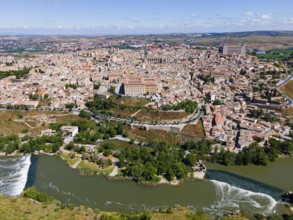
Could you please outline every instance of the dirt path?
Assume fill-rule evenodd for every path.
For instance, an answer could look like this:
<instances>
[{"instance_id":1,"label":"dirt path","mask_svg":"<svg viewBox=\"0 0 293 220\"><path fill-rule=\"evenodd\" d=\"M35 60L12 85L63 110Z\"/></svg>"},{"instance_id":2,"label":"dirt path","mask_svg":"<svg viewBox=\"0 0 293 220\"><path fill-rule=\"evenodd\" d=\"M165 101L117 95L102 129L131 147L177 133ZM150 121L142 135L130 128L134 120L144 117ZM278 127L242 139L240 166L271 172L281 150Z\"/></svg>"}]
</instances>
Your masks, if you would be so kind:
<instances>
[{"instance_id":1,"label":"dirt path","mask_svg":"<svg viewBox=\"0 0 293 220\"><path fill-rule=\"evenodd\" d=\"M112 171L109 175L111 177L113 177L117 175L118 173L118 166L115 165L114 169Z\"/></svg>"},{"instance_id":2,"label":"dirt path","mask_svg":"<svg viewBox=\"0 0 293 220\"><path fill-rule=\"evenodd\" d=\"M131 118L138 114L141 110L140 108L139 110L130 116Z\"/></svg>"},{"instance_id":3,"label":"dirt path","mask_svg":"<svg viewBox=\"0 0 293 220\"><path fill-rule=\"evenodd\" d=\"M16 122L24 123L26 125L30 128L33 129L37 127L33 127L23 120L13 120Z\"/></svg>"},{"instance_id":4,"label":"dirt path","mask_svg":"<svg viewBox=\"0 0 293 220\"><path fill-rule=\"evenodd\" d=\"M78 161L71 166L73 169L76 169L82 160L81 157Z\"/></svg>"}]
</instances>

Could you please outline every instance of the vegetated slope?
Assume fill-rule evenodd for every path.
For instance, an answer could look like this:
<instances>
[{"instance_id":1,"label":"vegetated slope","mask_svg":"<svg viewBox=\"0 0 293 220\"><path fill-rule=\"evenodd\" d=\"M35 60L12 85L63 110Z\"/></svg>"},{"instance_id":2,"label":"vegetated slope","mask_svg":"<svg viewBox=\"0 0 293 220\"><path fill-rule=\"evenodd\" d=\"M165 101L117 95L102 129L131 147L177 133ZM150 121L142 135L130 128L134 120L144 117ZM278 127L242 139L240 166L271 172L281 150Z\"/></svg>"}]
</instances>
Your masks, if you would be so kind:
<instances>
[{"instance_id":1,"label":"vegetated slope","mask_svg":"<svg viewBox=\"0 0 293 220\"><path fill-rule=\"evenodd\" d=\"M290 81L283 86L281 88L282 91L292 99L293 99L293 80Z\"/></svg>"}]
</instances>

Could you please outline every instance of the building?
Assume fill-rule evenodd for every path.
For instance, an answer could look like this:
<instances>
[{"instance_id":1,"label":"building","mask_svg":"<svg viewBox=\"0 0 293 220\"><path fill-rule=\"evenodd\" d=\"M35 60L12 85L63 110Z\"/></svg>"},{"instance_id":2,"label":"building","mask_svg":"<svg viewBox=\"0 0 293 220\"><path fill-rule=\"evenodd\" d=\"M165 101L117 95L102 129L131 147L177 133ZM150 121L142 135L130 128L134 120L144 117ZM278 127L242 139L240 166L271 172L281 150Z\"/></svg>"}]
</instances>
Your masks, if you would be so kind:
<instances>
[{"instance_id":1,"label":"building","mask_svg":"<svg viewBox=\"0 0 293 220\"><path fill-rule=\"evenodd\" d=\"M147 94L156 94L158 89L158 87L156 81L154 79L146 78L144 79L145 83L145 90Z\"/></svg>"},{"instance_id":2,"label":"building","mask_svg":"<svg viewBox=\"0 0 293 220\"><path fill-rule=\"evenodd\" d=\"M61 131L62 131L64 136L74 137L78 132L78 127L76 126L63 126L61 127Z\"/></svg>"},{"instance_id":3,"label":"building","mask_svg":"<svg viewBox=\"0 0 293 220\"><path fill-rule=\"evenodd\" d=\"M51 129L46 129L48 130L42 130L41 132L41 136L54 136L58 133L56 131Z\"/></svg>"},{"instance_id":4,"label":"building","mask_svg":"<svg viewBox=\"0 0 293 220\"><path fill-rule=\"evenodd\" d=\"M221 45L220 44L219 51L221 53L227 55L245 55L246 53L246 48L247 48L246 44L238 45L229 45L226 43Z\"/></svg>"},{"instance_id":5,"label":"building","mask_svg":"<svg viewBox=\"0 0 293 220\"><path fill-rule=\"evenodd\" d=\"M157 91L157 84L155 80L154 79L139 77L128 77L123 80L124 92L125 95L130 96L139 96L147 94L155 94Z\"/></svg>"},{"instance_id":6,"label":"building","mask_svg":"<svg viewBox=\"0 0 293 220\"><path fill-rule=\"evenodd\" d=\"M105 86L100 86L98 90L95 92L95 96L102 99L107 99L111 96L110 95L108 92L108 88Z\"/></svg>"}]
</instances>

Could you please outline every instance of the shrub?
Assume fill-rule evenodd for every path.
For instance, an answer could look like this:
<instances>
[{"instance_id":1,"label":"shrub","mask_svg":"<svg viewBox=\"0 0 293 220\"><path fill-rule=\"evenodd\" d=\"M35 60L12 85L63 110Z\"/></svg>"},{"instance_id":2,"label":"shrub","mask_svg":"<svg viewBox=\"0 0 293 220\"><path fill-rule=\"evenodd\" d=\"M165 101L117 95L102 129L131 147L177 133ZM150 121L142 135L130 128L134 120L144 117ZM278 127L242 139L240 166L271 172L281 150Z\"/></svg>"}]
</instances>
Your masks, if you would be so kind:
<instances>
[{"instance_id":1,"label":"shrub","mask_svg":"<svg viewBox=\"0 0 293 220\"><path fill-rule=\"evenodd\" d=\"M37 201L41 202L45 202L49 201L49 198L47 194L43 192L38 192L35 187L30 187L32 188L28 188L24 191L23 196L27 198L30 198Z\"/></svg>"}]
</instances>

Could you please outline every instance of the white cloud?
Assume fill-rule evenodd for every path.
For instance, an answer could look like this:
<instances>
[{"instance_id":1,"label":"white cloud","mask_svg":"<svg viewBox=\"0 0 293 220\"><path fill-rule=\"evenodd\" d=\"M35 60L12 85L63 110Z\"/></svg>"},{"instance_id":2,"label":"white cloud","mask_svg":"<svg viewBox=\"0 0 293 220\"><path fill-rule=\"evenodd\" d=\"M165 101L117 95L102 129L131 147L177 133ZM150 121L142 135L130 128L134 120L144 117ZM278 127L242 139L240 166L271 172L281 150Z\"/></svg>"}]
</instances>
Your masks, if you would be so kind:
<instances>
[{"instance_id":1,"label":"white cloud","mask_svg":"<svg viewBox=\"0 0 293 220\"><path fill-rule=\"evenodd\" d=\"M248 11L244 13L244 15L250 17L255 16L255 13L251 11Z\"/></svg>"},{"instance_id":2,"label":"white cloud","mask_svg":"<svg viewBox=\"0 0 293 220\"><path fill-rule=\"evenodd\" d=\"M262 16L261 14L261 19L266 20L268 20L272 19L272 15L270 14L263 14Z\"/></svg>"},{"instance_id":3,"label":"white cloud","mask_svg":"<svg viewBox=\"0 0 293 220\"><path fill-rule=\"evenodd\" d=\"M292 30L293 17L280 17L272 16L272 14L268 14L256 15L254 16L230 17L218 17L207 19L200 18L196 19L190 16L190 18L174 20L166 22L159 22L157 21L146 24L143 22L137 22L140 20L129 20L129 21L119 25L100 25L96 24L84 26L79 26L53 25L47 23L45 26L32 26L26 25L18 26L0 25L0 33L31 33L50 34L54 33L63 34L105 34L142 33L173 33L178 32L182 33L193 32L211 32L240 31L263 30Z\"/></svg>"},{"instance_id":4,"label":"white cloud","mask_svg":"<svg viewBox=\"0 0 293 220\"><path fill-rule=\"evenodd\" d=\"M194 18L199 18L201 16L195 13L190 16Z\"/></svg>"}]
</instances>

